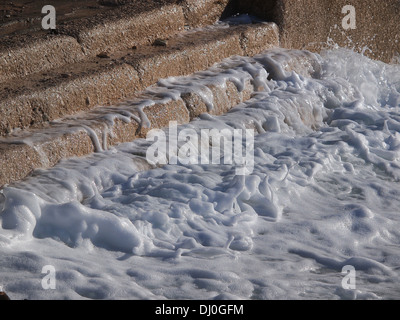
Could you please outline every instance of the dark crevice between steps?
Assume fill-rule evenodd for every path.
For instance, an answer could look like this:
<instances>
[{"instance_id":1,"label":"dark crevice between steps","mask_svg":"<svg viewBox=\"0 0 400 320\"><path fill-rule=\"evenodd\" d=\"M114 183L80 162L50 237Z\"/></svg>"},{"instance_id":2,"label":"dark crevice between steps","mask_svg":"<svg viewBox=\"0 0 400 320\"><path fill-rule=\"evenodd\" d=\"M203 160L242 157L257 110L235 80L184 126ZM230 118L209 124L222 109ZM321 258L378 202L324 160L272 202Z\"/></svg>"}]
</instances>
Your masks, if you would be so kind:
<instances>
[{"instance_id":1,"label":"dark crevice between steps","mask_svg":"<svg viewBox=\"0 0 400 320\"><path fill-rule=\"evenodd\" d=\"M230 0L222 14L220 19L224 20L235 15L246 14L253 16L265 21L279 23L279 7L278 0L253 0L249 1L237 0Z\"/></svg>"}]
</instances>

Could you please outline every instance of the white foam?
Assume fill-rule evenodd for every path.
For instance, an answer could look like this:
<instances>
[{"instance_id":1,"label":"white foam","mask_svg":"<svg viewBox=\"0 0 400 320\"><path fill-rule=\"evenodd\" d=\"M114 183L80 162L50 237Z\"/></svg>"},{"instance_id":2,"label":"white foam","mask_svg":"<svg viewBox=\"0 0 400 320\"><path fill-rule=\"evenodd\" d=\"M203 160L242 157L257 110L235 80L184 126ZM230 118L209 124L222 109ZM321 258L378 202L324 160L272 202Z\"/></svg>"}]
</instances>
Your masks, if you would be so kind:
<instances>
[{"instance_id":1,"label":"white foam","mask_svg":"<svg viewBox=\"0 0 400 320\"><path fill-rule=\"evenodd\" d=\"M210 81L233 80L240 89L243 80L250 79L260 91L247 102L218 117L204 115L179 129L216 129L256 127L259 134L255 136L253 173L246 176L236 176L234 165L168 165L153 169L143 158L151 142L142 139L121 145L85 158L65 160L51 170L37 170L30 179L2 189L0 223L0 283L11 298L45 299L120 298L216 299L223 298L268 299L361 299L398 298L400 227L399 207L400 149L400 85L399 66L382 64L342 48L315 55L314 78L288 71L287 60L310 53L279 49L253 58L235 57L193 78L171 78L161 82L160 99L177 99L184 90L202 91ZM57 290L43 291L38 280L43 265L54 265L57 272ZM341 287L342 267L352 264L357 272L357 289L348 291ZM263 66L275 72L268 75Z\"/></svg>"}]
</instances>

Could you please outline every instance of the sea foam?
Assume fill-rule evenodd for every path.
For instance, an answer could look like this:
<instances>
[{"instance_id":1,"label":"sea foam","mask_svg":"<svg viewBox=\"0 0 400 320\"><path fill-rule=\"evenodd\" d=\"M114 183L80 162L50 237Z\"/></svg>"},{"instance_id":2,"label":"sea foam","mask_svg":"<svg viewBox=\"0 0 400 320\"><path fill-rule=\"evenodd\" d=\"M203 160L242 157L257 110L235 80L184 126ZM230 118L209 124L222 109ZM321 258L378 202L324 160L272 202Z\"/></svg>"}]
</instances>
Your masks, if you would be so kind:
<instances>
[{"instance_id":1,"label":"sea foam","mask_svg":"<svg viewBox=\"0 0 400 320\"><path fill-rule=\"evenodd\" d=\"M312 75L288 71L283 58L310 53L293 50L275 49L254 57L234 57L190 78L163 79L160 96L177 98L186 90L201 91L210 108L213 103L204 85L213 79L219 81L234 80L239 88L244 79L250 79L259 91L249 100L221 116L203 115L178 129L237 129L254 128L254 169L250 175L236 176L234 165L216 164L169 164L157 167L148 163L144 156L151 142L142 139L105 150L84 158L64 160L50 170L37 170L28 180L3 188L0 200L0 283L11 297L34 299L112 299L127 298L210 299L222 297L252 299L399 298L400 192L400 66L374 61L346 49L329 50L315 56L319 69ZM39 284L43 265L53 265L57 273L57 290L44 290ZM342 267L350 264L357 270L357 289L349 292L341 287ZM273 76L265 71L275 65Z\"/></svg>"}]
</instances>

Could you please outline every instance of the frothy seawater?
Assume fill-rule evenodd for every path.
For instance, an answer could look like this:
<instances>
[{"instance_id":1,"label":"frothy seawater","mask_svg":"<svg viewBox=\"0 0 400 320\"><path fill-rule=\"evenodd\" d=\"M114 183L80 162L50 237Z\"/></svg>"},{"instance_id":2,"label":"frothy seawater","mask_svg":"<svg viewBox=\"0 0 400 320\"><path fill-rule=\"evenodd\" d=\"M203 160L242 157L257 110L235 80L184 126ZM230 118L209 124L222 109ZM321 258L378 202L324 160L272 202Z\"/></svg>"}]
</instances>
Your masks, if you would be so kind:
<instances>
[{"instance_id":1,"label":"frothy seawater","mask_svg":"<svg viewBox=\"0 0 400 320\"><path fill-rule=\"evenodd\" d=\"M251 99L221 116L204 115L179 129L254 128L258 133L254 139L254 168L248 176L237 176L233 165L181 164L152 167L144 157L149 144L147 140L139 140L100 152L90 157L66 160L50 170L37 170L31 178L3 189L0 199L0 284L11 297L17 299L118 299L122 298L137 299L151 298L186 299L242 298L249 299L400 299L400 66L381 63L345 49L329 50L313 57L318 70L313 77L288 71L285 58L311 54L305 52L279 49L252 58L234 57L204 73L198 73L190 80L177 78L164 80L165 95L199 89L213 77L224 80L234 78L238 85L250 77L259 90ZM57 285L56 290L44 290L40 284L42 267L46 265L55 266ZM343 289L343 267L351 265L356 271L356 288ZM274 76L266 74L264 67L275 72Z\"/></svg>"}]
</instances>

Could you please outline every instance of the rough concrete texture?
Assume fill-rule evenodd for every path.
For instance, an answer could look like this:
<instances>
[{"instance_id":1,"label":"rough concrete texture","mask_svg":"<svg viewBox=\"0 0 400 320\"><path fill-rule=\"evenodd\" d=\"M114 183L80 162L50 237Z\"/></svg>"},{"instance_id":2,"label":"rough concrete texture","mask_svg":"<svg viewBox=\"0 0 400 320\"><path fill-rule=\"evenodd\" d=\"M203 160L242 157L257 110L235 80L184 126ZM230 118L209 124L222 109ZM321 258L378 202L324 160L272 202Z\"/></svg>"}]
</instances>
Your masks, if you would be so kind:
<instances>
[{"instance_id":1,"label":"rough concrete texture","mask_svg":"<svg viewBox=\"0 0 400 320\"><path fill-rule=\"evenodd\" d=\"M252 56L266 49L269 49L276 46L279 46L279 31L275 24L255 24L252 28L248 28L243 31L241 35L240 43L245 55Z\"/></svg>"},{"instance_id":2,"label":"rough concrete texture","mask_svg":"<svg viewBox=\"0 0 400 320\"><path fill-rule=\"evenodd\" d=\"M9 182L19 180L27 176L36 168L40 168L41 164L39 155L29 146L25 144L18 144L0 143L0 187Z\"/></svg>"},{"instance_id":3,"label":"rough concrete texture","mask_svg":"<svg viewBox=\"0 0 400 320\"><path fill-rule=\"evenodd\" d=\"M140 126L138 132L138 137L142 138L146 137L148 131L154 128L162 128L167 127L171 121L175 121L180 124L188 123L190 120L188 111L183 101L181 99L176 101L171 101L164 104L155 104L155 105L143 108L143 112L144 112L150 124L150 127Z\"/></svg>"},{"instance_id":4,"label":"rough concrete texture","mask_svg":"<svg viewBox=\"0 0 400 320\"><path fill-rule=\"evenodd\" d=\"M210 67L214 63L230 56L236 53L243 53L240 44L240 37L241 29L233 28L228 31L223 29L204 32L200 31L197 33L191 33L184 37L179 37L168 42L168 47L162 47L155 51L153 55L148 55L148 50L143 50L137 54L127 57L126 62L134 67L138 72L142 82L148 85L154 83L159 79L171 76L185 75L200 70Z\"/></svg>"},{"instance_id":5,"label":"rough concrete texture","mask_svg":"<svg viewBox=\"0 0 400 320\"><path fill-rule=\"evenodd\" d=\"M195 32L191 32L184 36L180 35L170 39L166 47L161 47L149 45L139 47L135 50L131 50L118 52L105 59L97 58L52 70L44 74L36 74L24 79L19 79L0 85L0 136L5 136L17 128L40 127L46 122L79 112L89 110L98 105L109 105L134 94L157 82L161 78L186 75L205 69L227 57L237 54L244 55L279 46L276 24L255 24L246 26L233 26L228 29L224 28Z\"/></svg>"},{"instance_id":6,"label":"rough concrete texture","mask_svg":"<svg viewBox=\"0 0 400 320\"><path fill-rule=\"evenodd\" d=\"M269 52L270 61L264 66L269 74L269 78L276 80L282 80L287 76L284 74L280 74L280 68L273 68L274 61L279 61L279 65L283 68L284 71L289 72L295 70L297 74L307 77L319 78L321 75L321 65L318 56L311 52L307 51L299 50L295 50L291 49L291 55L281 49L277 50L271 49Z\"/></svg>"},{"instance_id":7,"label":"rough concrete texture","mask_svg":"<svg viewBox=\"0 0 400 320\"><path fill-rule=\"evenodd\" d=\"M318 52L322 49L328 47L333 44L354 49L361 52L367 47L366 55L372 58L390 62L400 54L400 26L399 22L400 12L400 2L396 0L387 0L383 1L375 0L275 0L266 1L262 0L245 1L234 0L237 11L250 13L278 24L280 29L281 45L286 48L305 49ZM356 16L356 29L343 30L342 21L349 12L342 13L342 8L347 5L354 5Z\"/></svg>"},{"instance_id":8,"label":"rough concrete texture","mask_svg":"<svg viewBox=\"0 0 400 320\"><path fill-rule=\"evenodd\" d=\"M25 2L27 1L17 0L6 4L0 4L0 11L4 11L9 18L0 17L0 34L3 38L0 44L0 83L14 77L23 77L37 72L41 72L89 58L101 53L106 53L151 43L158 38L167 38L187 28L199 27L215 23L223 15L228 5L229 0L186 0L182 1L174 0L166 0L150 1L138 0L114 1L78 0L73 2L64 0L52 1L57 11L57 29L52 34L41 29L42 8L48 1Z\"/></svg>"},{"instance_id":9,"label":"rough concrete texture","mask_svg":"<svg viewBox=\"0 0 400 320\"><path fill-rule=\"evenodd\" d=\"M102 52L111 52L149 43L152 43L155 39L167 37L184 30L185 21L182 8L176 5L167 5L154 8L147 6L138 8L137 5L129 5L107 12L107 15L100 15L92 17L83 21L79 20L59 28L59 32L76 38L86 54L93 56Z\"/></svg>"},{"instance_id":10,"label":"rough concrete texture","mask_svg":"<svg viewBox=\"0 0 400 320\"><path fill-rule=\"evenodd\" d=\"M91 109L96 105L112 103L133 93L137 88L136 84L139 82L136 71L128 65L124 64L117 64L109 65L105 64L101 67L85 64L83 72L83 75L70 73L68 79L61 76L41 79L39 81L43 80L43 85L35 88L30 87L27 81L18 81L18 86L10 90L10 84L8 84L9 91L0 91L0 97L5 97L0 102L0 135L6 134L17 128L37 127L48 121L63 117L63 116ZM38 83L35 78L31 78L29 82Z\"/></svg>"},{"instance_id":11,"label":"rough concrete texture","mask_svg":"<svg viewBox=\"0 0 400 320\"><path fill-rule=\"evenodd\" d=\"M38 154L41 162L41 167L51 167L58 163L62 158L77 157L87 155L95 150L91 140L86 131L81 127L69 132L62 133L58 132L57 126L49 127L45 136L41 135L39 139L33 140L31 146Z\"/></svg>"},{"instance_id":12,"label":"rough concrete texture","mask_svg":"<svg viewBox=\"0 0 400 320\"><path fill-rule=\"evenodd\" d=\"M19 43L3 41L0 45L0 83L15 78L28 76L27 75L62 66L66 64L73 63L82 60L84 56L80 46L75 39L67 36L56 36L52 35L38 36L27 36L19 37ZM20 46L22 42L24 45Z\"/></svg>"},{"instance_id":13,"label":"rough concrete texture","mask_svg":"<svg viewBox=\"0 0 400 320\"><path fill-rule=\"evenodd\" d=\"M250 99L251 95L255 90L255 89L249 78L245 83L242 91L239 91L235 84L231 81L227 81L223 84L216 84L207 86L212 94L213 100L213 106L207 106L206 102L202 99L198 93L192 92L183 93L181 97L189 111L189 115L191 120L203 113L208 113L214 115L220 115L226 112L234 106Z\"/></svg>"},{"instance_id":14,"label":"rough concrete texture","mask_svg":"<svg viewBox=\"0 0 400 320\"><path fill-rule=\"evenodd\" d=\"M201 1L197 0L183 0L181 3L184 13L186 20L187 25L192 27L196 27L213 24L219 20L222 17L228 16L230 13L229 6L230 0L205 0Z\"/></svg>"}]
</instances>

